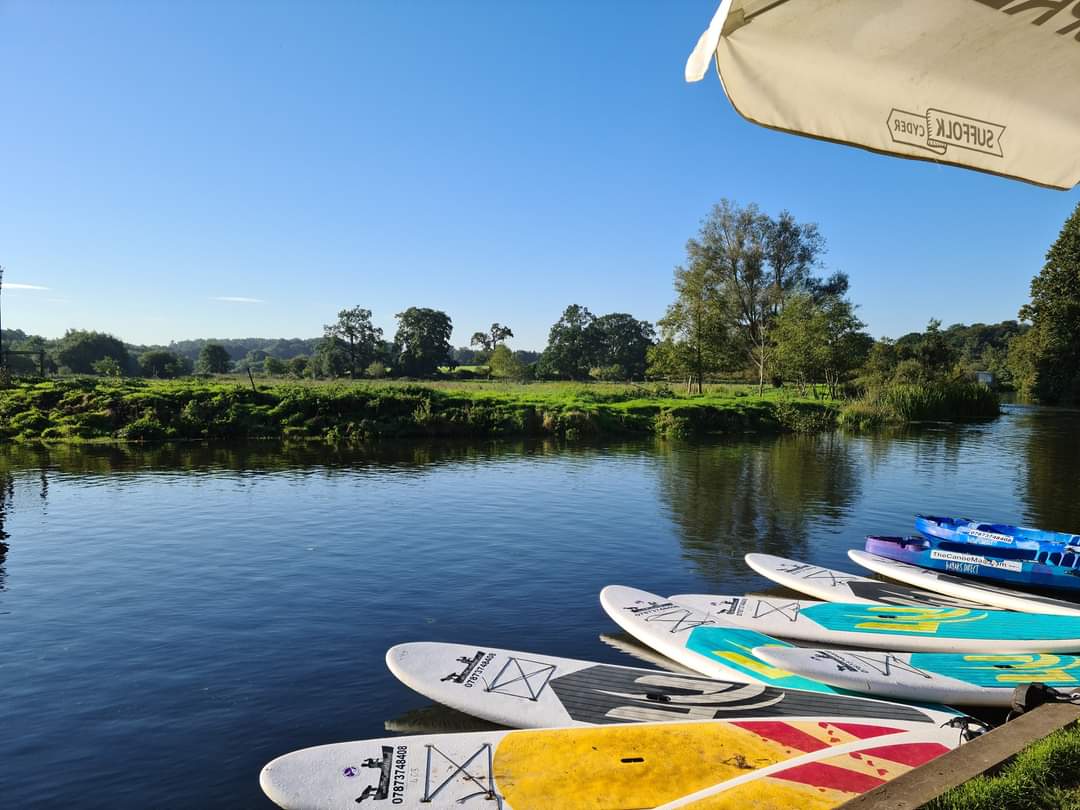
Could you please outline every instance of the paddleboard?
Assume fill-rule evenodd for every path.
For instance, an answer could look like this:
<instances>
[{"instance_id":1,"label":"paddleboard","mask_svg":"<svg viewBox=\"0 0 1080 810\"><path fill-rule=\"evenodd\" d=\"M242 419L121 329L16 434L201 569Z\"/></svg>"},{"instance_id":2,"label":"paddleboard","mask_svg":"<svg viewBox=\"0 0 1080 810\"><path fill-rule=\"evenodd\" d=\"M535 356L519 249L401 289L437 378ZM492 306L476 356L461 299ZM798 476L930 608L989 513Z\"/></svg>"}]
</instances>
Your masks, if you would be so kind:
<instances>
[{"instance_id":1,"label":"paddleboard","mask_svg":"<svg viewBox=\"0 0 1080 810\"><path fill-rule=\"evenodd\" d=\"M848 555L853 562L876 573L908 584L915 587L947 594L954 597L979 601L997 608L1029 613L1039 613L1063 616L1080 617L1080 603L1015 590L966 579L938 571L934 571L859 550L848 550Z\"/></svg>"},{"instance_id":2,"label":"paddleboard","mask_svg":"<svg viewBox=\"0 0 1080 810\"><path fill-rule=\"evenodd\" d=\"M1080 592L1080 570L1072 567L1077 561L1077 555L1071 553L1067 555L1071 560L1070 566L1061 565L1062 554L1053 555L1057 563L1050 562L1048 552L1004 547L978 546L924 537L890 537L868 536L865 541L865 551L884 557L930 569L988 580L992 584L1014 585L1021 587Z\"/></svg>"},{"instance_id":3,"label":"paddleboard","mask_svg":"<svg viewBox=\"0 0 1080 810\"><path fill-rule=\"evenodd\" d=\"M795 768L819 762L844 763L858 789L865 783L855 778L867 772L889 777L954 748L959 741L956 731L921 724L916 727L900 722L856 722L820 719L812 721L714 721L661 723L388 738L319 746L285 754L263 767L259 783L267 796L285 810L343 810L360 807L426 810L451 807L511 810L625 810L657 807L690 796L722 788L741 789L755 778L774 775L781 780ZM910 757L883 755L887 766L872 772L865 757L855 758L848 754L888 749L913 751ZM774 786L764 785L763 796Z\"/></svg>"},{"instance_id":4,"label":"paddleboard","mask_svg":"<svg viewBox=\"0 0 1080 810\"><path fill-rule=\"evenodd\" d=\"M953 705L1010 706L1016 685L1038 682L1069 692L1080 688L1080 657L1045 653L1012 654L948 654L761 647L754 654L775 665L847 690L866 693L875 697L947 703Z\"/></svg>"},{"instance_id":5,"label":"paddleboard","mask_svg":"<svg viewBox=\"0 0 1080 810\"><path fill-rule=\"evenodd\" d=\"M490 647L429 642L399 644L387 651L386 663L397 679L424 696L469 715L516 729L637 722L718 719L845 717L856 719L900 719L937 725L955 716L929 708L886 703L861 697L769 687L762 684L719 680L648 669L625 667Z\"/></svg>"},{"instance_id":6,"label":"paddleboard","mask_svg":"<svg viewBox=\"0 0 1080 810\"><path fill-rule=\"evenodd\" d=\"M823 601L868 604L891 604L913 606L947 606L972 608L985 607L985 604L954 598L926 590L920 590L897 584L884 582L853 574L767 554L751 553L745 556L746 563L756 572L780 585Z\"/></svg>"},{"instance_id":7,"label":"paddleboard","mask_svg":"<svg viewBox=\"0 0 1080 810\"><path fill-rule=\"evenodd\" d=\"M834 688L774 667L753 655L752 650L756 647L771 645L790 646L785 642L751 630L731 627L698 610L635 588L614 585L605 587L600 594L601 605L612 620L624 630L664 655L710 678L740 682L764 684L780 688L835 693Z\"/></svg>"},{"instance_id":8,"label":"paddleboard","mask_svg":"<svg viewBox=\"0 0 1080 810\"><path fill-rule=\"evenodd\" d=\"M695 610L717 624L727 624L763 633L822 645L924 652L1080 652L1080 618L1018 613L991 609L946 608L836 603L774 598L683 594L669 597L670 602Z\"/></svg>"},{"instance_id":9,"label":"paddleboard","mask_svg":"<svg viewBox=\"0 0 1080 810\"><path fill-rule=\"evenodd\" d=\"M1062 553L1066 553L1070 550L1075 553L1080 545L1080 535L991 522L949 517L917 515L915 521L915 529L928 537L977 545L1010 547Z\"/></svg>"}]
</instances>

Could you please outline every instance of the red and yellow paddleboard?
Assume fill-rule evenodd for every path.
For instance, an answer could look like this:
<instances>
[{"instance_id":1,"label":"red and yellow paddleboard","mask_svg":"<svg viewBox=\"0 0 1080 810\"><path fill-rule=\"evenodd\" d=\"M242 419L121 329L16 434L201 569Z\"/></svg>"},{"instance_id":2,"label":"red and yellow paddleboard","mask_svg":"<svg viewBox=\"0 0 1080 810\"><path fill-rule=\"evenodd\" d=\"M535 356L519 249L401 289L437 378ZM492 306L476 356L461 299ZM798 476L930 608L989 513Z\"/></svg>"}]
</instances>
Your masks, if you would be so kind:
<instances>
[{"instance_id":1,"label":"red and yellow paddleboard","mask_svg":"<svg viewBox=\"0 0 1080 810\"><path fill-rule=\"evenodd\" d=\"M849 718L789 721L765 720L652 723L391 738L320 746L287 754L267 764L259 779L265 794L285 810L315 810L475 808L479 810L626 810L667 806L704 808L791 806L829 808L959 744L959 732L918 723L883 721L852 722Z\"/></svg>"}]
</instances>

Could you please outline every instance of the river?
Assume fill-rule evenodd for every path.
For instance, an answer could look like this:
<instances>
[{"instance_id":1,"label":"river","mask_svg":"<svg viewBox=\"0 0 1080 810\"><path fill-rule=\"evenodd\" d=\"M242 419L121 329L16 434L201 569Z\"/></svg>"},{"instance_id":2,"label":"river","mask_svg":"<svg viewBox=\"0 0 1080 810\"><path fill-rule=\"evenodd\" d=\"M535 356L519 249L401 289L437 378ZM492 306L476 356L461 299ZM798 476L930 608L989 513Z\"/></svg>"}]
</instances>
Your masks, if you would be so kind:
<instances>
[{"instance_id":1,"label":"river","mask_svg":"<svg viewBox=\"0 0 1080 810\"><path fill-rule=\"evenodd\" d=\"M1080 532L1080 412L1011 405L993 423L925 425L888 435L788 436L695 442L392 444L352 451L307 445L0 448L0 534L9 549L0 561L0 791L5 808L268 808L256 780L265 761L301 746L387 735L387 729L465 728L469 722L437 710L394 680L382 662L387 646L408 640L439 640L507 647L632 665L638 663L597 639L617 630L600 609L596 594L605 584L622 583L658 592L741 593L766 586L740 559L754 549L851 570L845 552L867 533L909 533L914 512L957 514Z\"/></svg>"}]
</instances>

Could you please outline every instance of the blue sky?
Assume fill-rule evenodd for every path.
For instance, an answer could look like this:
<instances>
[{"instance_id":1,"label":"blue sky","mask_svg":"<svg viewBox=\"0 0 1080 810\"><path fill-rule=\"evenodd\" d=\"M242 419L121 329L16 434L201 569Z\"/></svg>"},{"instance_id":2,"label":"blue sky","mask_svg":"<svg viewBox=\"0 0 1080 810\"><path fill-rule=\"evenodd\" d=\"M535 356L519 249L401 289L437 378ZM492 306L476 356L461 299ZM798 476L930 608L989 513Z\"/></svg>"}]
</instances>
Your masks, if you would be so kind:
<instances>
[{"instance_id":1,"label":"blue sky","mask_svg":"<svg viewBox=\"0 0 1080 810\"><path fill-rule=\"evenodd\" d=\"M196 337L311 337L344 306L364 305L390 336L396 313L411 305L440 308L452 315L457 346L495 320L513 327L515 348L543 348L548 328L570 302L656 321L672 298L672 271L711 204L724 196L819 224L829 243L825 266L850 273L853 297L873 334L898 336L938 316L945 324L1014 318L1048 246L1079 199L1076 192L1060 193L951 168L893 159L768 131L741 120L726 101L714 75L693 86L682 81L684 61L715 10L715 0L548 2L209 2L0 0L0 264L6 266L3 325L56 337L69 327L99 329L140 344Z\"/></svg>"}]
</instances>

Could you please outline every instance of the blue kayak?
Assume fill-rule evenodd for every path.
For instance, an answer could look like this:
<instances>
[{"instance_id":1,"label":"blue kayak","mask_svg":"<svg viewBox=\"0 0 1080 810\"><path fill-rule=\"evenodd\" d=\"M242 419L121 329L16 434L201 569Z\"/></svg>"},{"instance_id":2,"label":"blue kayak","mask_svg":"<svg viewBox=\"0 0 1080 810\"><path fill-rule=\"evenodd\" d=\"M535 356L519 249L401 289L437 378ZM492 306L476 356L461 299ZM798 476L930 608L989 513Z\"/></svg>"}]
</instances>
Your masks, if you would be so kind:
<instances>
[{"instance_id":1,"label":"blue kayak","mask_svg":"<svg viewBox=\"0 0 1080 810\"><path fill-rule=\"evenodd\" d=\"M1080 551L1080 535L959 518L917 515L915 521L915 529L928 538L993 547L1009 547L1063 554L1069 550Z\"/></svg>"},{"instance_id":2,"label":"blue kayak","mask_svg":"<svg viewBox=\"0 0 1080 810\"><path fill-rule=\"evenodd\" d=\"M934 537L885 537L867 536L865 544L866 551L889 559L955 575L976 578L984 581L1024 588L1049 589L1060 591L1080 592L1080 550L1072 551L1067 550L1051 551L1005 545L993 546L939 539Z\"/></svg>"}]
</instances>

